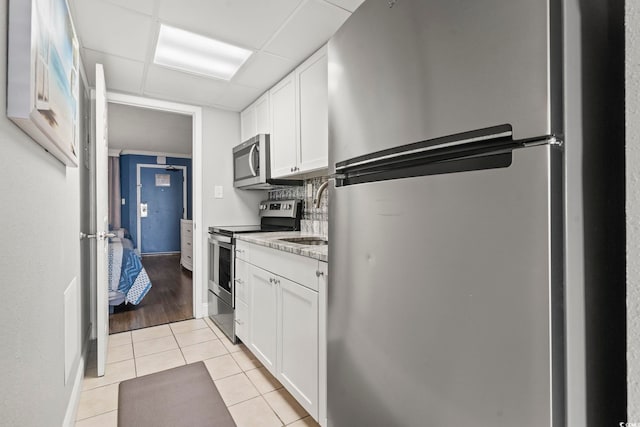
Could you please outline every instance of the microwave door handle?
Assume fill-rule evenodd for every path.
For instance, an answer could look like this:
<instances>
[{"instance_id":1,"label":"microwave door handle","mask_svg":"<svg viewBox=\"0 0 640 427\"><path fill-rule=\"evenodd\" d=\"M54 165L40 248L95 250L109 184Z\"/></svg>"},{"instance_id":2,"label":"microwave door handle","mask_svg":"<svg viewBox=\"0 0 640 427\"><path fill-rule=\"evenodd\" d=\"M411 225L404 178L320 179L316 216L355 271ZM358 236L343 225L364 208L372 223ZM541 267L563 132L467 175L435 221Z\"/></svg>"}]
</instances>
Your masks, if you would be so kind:
<instances>
[{"instance_id":1,"label":"microwave door handle","mask_svg":"<svg viewBox=\"0 0 640 427\"><path fill-rule=\"evenodd\" d=\"M254 165L253 160L253 156L254 152L257 147L257 145L255 144L253 144L250 150L249 157L249 166L252 174L255 178L257 175L257 171L256 173Z\"/></svg>"}]
</instances>

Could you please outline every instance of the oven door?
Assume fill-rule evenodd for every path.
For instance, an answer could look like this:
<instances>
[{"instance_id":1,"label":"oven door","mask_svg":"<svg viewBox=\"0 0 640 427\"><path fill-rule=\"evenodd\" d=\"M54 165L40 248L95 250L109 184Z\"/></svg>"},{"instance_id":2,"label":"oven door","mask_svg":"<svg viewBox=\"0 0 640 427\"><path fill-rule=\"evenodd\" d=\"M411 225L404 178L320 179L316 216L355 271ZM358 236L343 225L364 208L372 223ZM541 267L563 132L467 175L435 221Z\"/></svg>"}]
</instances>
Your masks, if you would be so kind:
<instances>
[{"instance_id":1,"label":"oven door","mask_svg":"<svg viewBox=\"0 0 640 427\"><path fill-rule=\"evenodd\" d=\"M209 238L209 269L208 288L218 297L231 307L235 307L234 296L233 278L234 270L234 259L233 246L229 237L220 235L212 234Z\"/></svg>"}]
</instances>

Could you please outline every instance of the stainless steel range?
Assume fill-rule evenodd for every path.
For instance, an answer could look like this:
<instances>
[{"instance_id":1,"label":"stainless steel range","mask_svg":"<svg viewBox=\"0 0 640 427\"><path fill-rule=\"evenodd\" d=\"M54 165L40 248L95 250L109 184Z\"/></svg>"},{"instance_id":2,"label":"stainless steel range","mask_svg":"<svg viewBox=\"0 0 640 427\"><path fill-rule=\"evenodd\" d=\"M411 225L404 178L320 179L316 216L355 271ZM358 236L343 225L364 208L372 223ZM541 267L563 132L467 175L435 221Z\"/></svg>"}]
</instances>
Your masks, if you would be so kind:
<instances>
[{"instance_id":1,"label":"stainless steel range","mask_svg":"<svg viewBox=\"0 0 640 427\"><path fill-rule=\"evenodd\" d=\"M212 320L229 338L232 342L236 342L234 313L235 305L235 242L237 234L256 232L299 231L302 208L301 200L283 200L281 201L262 201L259 207L261 220L259 225L214 226L209 228L208 304L209 316Z\"/></svg>"}]
</instances>

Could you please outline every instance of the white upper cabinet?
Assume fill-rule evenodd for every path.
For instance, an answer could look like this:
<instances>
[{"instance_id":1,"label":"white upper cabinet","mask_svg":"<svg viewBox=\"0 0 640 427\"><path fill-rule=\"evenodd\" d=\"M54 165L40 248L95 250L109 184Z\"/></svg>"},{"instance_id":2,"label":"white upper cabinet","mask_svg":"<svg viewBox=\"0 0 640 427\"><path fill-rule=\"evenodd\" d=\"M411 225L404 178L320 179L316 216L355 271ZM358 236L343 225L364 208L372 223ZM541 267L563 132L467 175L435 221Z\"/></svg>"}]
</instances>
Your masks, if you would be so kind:
<instances>
[{"instance_id":1,"label":"white upper cabinet","mask_svg":"<svg viewBox=\"0 0 640 427\"><path fill-rule=\"evenodd\" d=\"M254 103L256 112L257 131L256 134L271 134L271 115L270 100L270 96L269 92L267 92L263 95Z\"/></svg>"},{"instance_id":2,"label":"white upper cabinet","mask_svg":"<svg viewBox=\"0 0 640 427\"><path fill-rule=\"evenodd\" d=\"M272 134L271 145L272 177L277 178L320 170L328 167L328 72L327 49L325 45L304 62L292 73L271 89Z\"/></svg>"},{"instance_id":3,"label":"white upper cabinet","mask_svg":"<svg viewBox=\"0 0 640 427\"><path fill-rule=\"evenodd\" d=\"M255 105L254 103L241 112L240 118L241 126L241 141L238 143L241 143L256 135L257 133L257 117Z\"/></svg>"},{"instance_id":4,"label":"white upper cabinet","mask_svg":"<svg viewBox=\"0 0 640 427\"><path fill-rule=\"evenodd\" d=\"M243 142L259 133L270 134L271 166L271 177L278 178L299 175L328 168L328 70L327 47L323 46L299 66L241 113L241 138Z\"/></svg>"},{"instance_id":5,"label":"white upper cabinet","mask_svg":"<svg viewBox=\"0 0 640 427\"><path fill-rule=\"evenodd\" d=\"M272 130L270 142L271 150L271 176L275 178L294 174L297 163L297 147L298 143L296 117L297 106L296 93L296 81L295 72L290 74L281 81L270 90L272 125Z\"/></svg>"},{"instance_id":6,"label":"white upper cabinet","mask_svg":"<svg viewBox=\"0 0 640 427\"><path fill-rule=\"evenodd\" d=\"M307 172L328 167L328 73L327 50L325 46L303 63L296 71L299 105L298 115L299 131L299 138L298 167L300 172Z\"/></svg>"},{"instance_id":7,"label":"white upper cabinet","mask_svg":"<svg viewBox=\"0 0 640 427\"><path fill-rule=\"evenodd\" d=\"M271 123L270 100L269 94L268 92L264 94L248 107L240 113L241 129L241 143L259 134L271 134Z\"/></svg>"}]
</instances>

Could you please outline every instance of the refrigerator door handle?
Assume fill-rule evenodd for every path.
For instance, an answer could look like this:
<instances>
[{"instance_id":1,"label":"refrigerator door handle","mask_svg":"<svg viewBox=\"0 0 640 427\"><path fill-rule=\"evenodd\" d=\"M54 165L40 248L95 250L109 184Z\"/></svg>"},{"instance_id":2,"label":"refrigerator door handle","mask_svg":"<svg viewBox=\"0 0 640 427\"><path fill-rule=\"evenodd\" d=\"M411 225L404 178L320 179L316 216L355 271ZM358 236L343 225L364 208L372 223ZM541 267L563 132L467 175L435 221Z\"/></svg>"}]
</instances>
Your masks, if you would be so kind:
<instances>
[{"instance_id":1,"label":"refrigerator door handle","mask_svg":"<svg viewBox=\"0 0 640 427\"><path fill-rule=\"evenodd\" d=\"M405 145L353 158L335 164L335 187L412 177L492 169L507 168L512 164L512 150L539 145L550 145L555 148L562 149L562 141L554 136L545 136L529 140L512 140L513 133L509 124L483 129L461 133Z\"/></svg>"}]
</instances>

